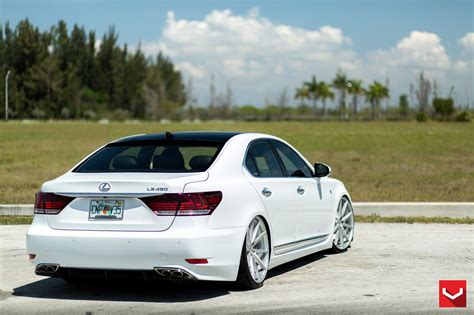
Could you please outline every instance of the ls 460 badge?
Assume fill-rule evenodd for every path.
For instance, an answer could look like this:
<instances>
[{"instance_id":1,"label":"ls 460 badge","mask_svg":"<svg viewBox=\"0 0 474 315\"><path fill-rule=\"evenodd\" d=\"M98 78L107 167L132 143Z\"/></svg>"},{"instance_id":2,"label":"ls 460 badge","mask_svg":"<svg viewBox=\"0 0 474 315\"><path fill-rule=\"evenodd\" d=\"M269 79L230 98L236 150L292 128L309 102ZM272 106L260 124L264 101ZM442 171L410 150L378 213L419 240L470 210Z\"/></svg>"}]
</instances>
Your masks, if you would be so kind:
<instances>
[{"instance_id":1,"label":"ls 460 badge","mask_svg":"<svg viewBox=\"0 0 474 315\"><path fill-rule=\"evenodd\" d=\"M165 192L168 191L168 188L164 187L147 187L147 191L161 191Z\"/></svg>"}]
</instances>

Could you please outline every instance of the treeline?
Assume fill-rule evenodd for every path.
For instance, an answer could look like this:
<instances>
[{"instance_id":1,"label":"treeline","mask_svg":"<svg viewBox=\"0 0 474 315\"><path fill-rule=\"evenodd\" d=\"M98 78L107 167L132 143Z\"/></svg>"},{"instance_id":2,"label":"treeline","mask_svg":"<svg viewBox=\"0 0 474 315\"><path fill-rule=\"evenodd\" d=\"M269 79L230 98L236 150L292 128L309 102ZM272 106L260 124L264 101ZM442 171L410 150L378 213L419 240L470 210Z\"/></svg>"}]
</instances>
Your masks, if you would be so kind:
<instances>
[{"instance_id":1,"label":"treeline","mask_svg":"<svg viewBox=\"0 0 474 315\"><path fill-rule=\"evenodd\" d=\"M99 39L93 31L86 32L84 28L74 25L70 30L63 20L46 31L41 31L26 20L22 20L13 30L8 23L0 26L0 100L5 100L5 74L11 70L9 82L9 119L100 119L195 120L228 119L253 120L371 120L375 119L398 120L416 119L423 122L429 119L467 121L471 120L471 112L456 108L453 99L453 87L448 95L439 95L436 82L428 80L421 72L410 86L410 93L399 95L399 105L389 104L390 91L388 78L384 83L376 81L368 84L357 78L350 78L343 72L339 70L333 79L327 82L319 80L314 76L303 82L293 95L285 89L272 100L266 100L263 108L250 105L236 107L233 101L233 92L229 83L224 93L217 93L212 74L209 86L209 104L200 107L194 95L191 80L185 85L181 74L170 60L161 53L153 57L146 57L139 47L118 46L118 36L112 27ZM5 117L4 106L0 106L0 116Z\"/></svg>"},{"instance_id":2,"label":"treeline","mask_svg":"<svg viewBox=\"0 0 474 315\"><path fill-rule=\"evenodd\" d=\"M405 120L414 118L419 121L426 121L430 119L445 120L470 121L471 114L468 110L456 109L453 98L454 88L452 86L447 96L440 96L435 79L431 81L421 71L416 78L415 83L410 84L410 98L417 106L410 106L408 93L399 96L399 106L392 106L387 103L384 109L381 102L389 100L390 94L388 77L385 84L375 81L365 86L363 80L355 78L349 79L343 71L339 70L331 82L319 81L313 75L309 81L304 81L301 87L296 89L294 97L299 103L300 108L307 108L306 101L312 102L312 116L328 118L328 110L326 104L328 100L336 100L336 109L332 111L331 116L339 115L340 119L378 119L382 118L397 120ZM365 104L370 105L361 110L360 106Z\"/></svg>"},{"instance_id":3,"label":"treeline","mask_svg":"<svg viewBox=\"0 0 474 315\"><path fill-rule=\"evenodd\" d=\"M117 43L117 35L112 27L99 40L94 32L86 32L83 27L75 25L69 31L65 22L61 21L49 30L44 32L30 24L28 20L22 20L13 30L8 23L0 27L0 57L1 63L0 97L4 99L4 79L7 71L11 70L9 85L9 117L16 118L94 119L100 117L123 119L123 118L156 119L162 117L172 118L186 103L184 86L180 72L175 70L173 63L160 53L154 58L146 58L139 48L131 49L125 45L120 47ZM4 116L4 107L0 106L0 113Z\"/></svg>"}]
</instances>

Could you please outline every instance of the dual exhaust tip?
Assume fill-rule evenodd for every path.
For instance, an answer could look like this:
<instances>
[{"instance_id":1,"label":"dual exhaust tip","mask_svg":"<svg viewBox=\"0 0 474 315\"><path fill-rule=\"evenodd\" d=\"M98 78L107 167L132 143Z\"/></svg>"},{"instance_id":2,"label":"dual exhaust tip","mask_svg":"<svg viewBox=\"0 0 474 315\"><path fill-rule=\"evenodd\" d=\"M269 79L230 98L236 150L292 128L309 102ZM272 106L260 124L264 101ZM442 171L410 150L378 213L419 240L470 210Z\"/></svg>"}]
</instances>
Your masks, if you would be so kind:
<instances>
[{"instance_id":1,"label":"dual exhaust tip","mask_svg":"<svg viewBox=\"0 0 474 315\"><path fill-rule=\"evenodd\" d=\"M155 267L154 270L161 278L176 279L195 280L195 277L191 275L191 274L184 270L179 268L177 268Z\"/></svg>"},{"instance_id":2,"label":"dual exhaust tip","mask_svg":"<svg viewBox=\"0 0 474 315\"><path fill-rule=\"evenodd\" d=\"M38 264L36 267L36 273L41 274L53 274L57 272L59 268L59 264Z\"/></svg>"}]
</instances>

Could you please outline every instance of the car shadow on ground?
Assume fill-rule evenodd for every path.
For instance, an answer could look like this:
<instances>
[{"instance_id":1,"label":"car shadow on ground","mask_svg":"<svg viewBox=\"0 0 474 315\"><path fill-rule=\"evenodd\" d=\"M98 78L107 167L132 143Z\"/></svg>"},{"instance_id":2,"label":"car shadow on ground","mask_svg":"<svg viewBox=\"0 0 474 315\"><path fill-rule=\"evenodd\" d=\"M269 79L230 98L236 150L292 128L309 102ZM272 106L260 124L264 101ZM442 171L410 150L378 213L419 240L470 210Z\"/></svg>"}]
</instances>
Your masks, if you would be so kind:
<instances>
[{"instance_id":1,"label":"car shadow on ground","mask_svg":"<svg viewBox=\"0 0 474 315\"><path fill-rule=\"evenodd\" d=\"M229 294L233 291L243 291L233 283L227 282L208 282L204 281L190 282L180 282L158 281L151 282L139 281L111 282L100 280L91 280L87 282L79 284L71 284L61 279L55 278L45 278L13 289L12 295L17 296L50 299L57 299L111 301L146 302L188 302L206 300ZM325 257L329 253L321 252L304 257L277 267L268 272L267 279L273 278L304 267Z\"/></svg>"}]
</instances>

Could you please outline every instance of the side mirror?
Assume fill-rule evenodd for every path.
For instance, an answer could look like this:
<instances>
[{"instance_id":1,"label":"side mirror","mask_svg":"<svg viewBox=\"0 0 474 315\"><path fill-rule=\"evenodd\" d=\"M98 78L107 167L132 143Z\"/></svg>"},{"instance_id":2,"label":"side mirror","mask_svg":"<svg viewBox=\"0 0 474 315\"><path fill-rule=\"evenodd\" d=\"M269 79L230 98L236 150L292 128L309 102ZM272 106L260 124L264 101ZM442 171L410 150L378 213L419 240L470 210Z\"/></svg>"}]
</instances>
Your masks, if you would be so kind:
<instances>
[{"instance_id":1,"label":"side mirror","mask_svg":"<svg viewBox=\"0 0 474 315\"><path fill-rule=\"evenodd\" d=\"M314 177L318 177L319 178L329 176L331 173L331 167L323 163L318 162L314 164Z\"/></svg>"}]
</instances>

